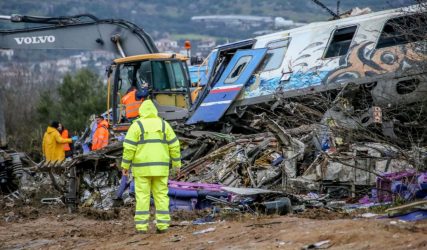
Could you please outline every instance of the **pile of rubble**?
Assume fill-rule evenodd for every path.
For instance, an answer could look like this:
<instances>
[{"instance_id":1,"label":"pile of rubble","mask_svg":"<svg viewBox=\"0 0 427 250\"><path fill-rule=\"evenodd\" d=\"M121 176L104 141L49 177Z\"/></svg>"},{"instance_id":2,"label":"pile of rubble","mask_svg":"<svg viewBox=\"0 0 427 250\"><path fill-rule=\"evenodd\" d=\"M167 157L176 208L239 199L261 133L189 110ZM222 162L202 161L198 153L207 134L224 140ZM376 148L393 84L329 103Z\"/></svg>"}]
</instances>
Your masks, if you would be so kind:
<instances>
[{"instance_id":1,"label":"pile of rubble","mask_svg":"<svg viewBox=\"0 0 427 250\"><path fill-rule=\"evenodd\" d=\"M356 188L374 186L377 180L382 174L416 169L415 163L422 167L427 156L427 148L415 148L411 150L403 150L387 143L367 142L359 142L344 144L341 138L334 135L325 125L312 126L308 129L299 128L295 129L285 129L273 121L269 121L270 132L248 135L233 135L225 145L216 147L202 157L193 157L184 163L179 179L190 182L218 183L229 187L246 187L279 190L295 193L315 191L331 190L339 186L347 197L356 195ZM189 146L183 151L183 155L188 159L187 151L191 151L193 147ZM197 144L194 148L202 149L204 147ZM298 135L295 131L301 131Z\"/></svg>"},{"instance_id":2,"label":"pile of rubble","mask_svg":"<svg viewBox=\"0 0 427 250\"><path fill-rule=\"evenodd\" d=\"M356 201L361 198L360 205L388 202L398 199L411 200L425 197L426 182L427 150L422 131L417 142L401 136L406 134L400 128L411 127L412 133L418 129L426 129L419 122L399 123L392 130L387 129L388 123L383 121L381 109L374 107L364 111L342 112L350 109L342 102L324 111L320 108L328 106L313 97L311 101L267 104L253 107L237 120L230 117L222 122L222 129L200 130L179 126L175 129L181 142L183 167L175 182L170 184L170 196L174 206L188 209L205 208L215 204L242 207L251 212L260 204L265 207L281 204L286 212L291 201L294 210L303 209L302 205L312 207L345 205L347 201ZM64 162L35 164L27 160L27 167L24 173L26 181L20 190L34 190L43 182L48 182L62 197L45 195L44 203L64 203L68 206L90 207L107 210L115 206L116 193L119 188L121 175L120 168L123 135L114 136L115 142L101 150L78 155ZM133 203L132 192L127 189L123 195L124 204ZM395 117L401 117L403 111L399 111Z\"/></svg>"},{"instance_id":3,"label":"pile of rubble","mask_svg":"<svg viewBox=\"0 0 427 250\"><path fill-rule=\"evenodd\" d=\"M303 102L291 102L260 106L246 110L245 115L236 120L228 119L234 133L220 134L209 134L205 132L194 132L199 138L184 148L183 153L184 165L178 180L192 182L217 183L228 187L251 188L281 191L283 196L291 197L294 205L304 204L310 206L344 206L348 200L354 202L361 198L360 207L382 204L393 201L409 201L426 198L427 148L425 142L425 115L424 105L408 105L383 109L374 106L364 110L357 110L344 100L333 105L322 97ZM209 147L202 141L208 138L216 138L219 143Z\"/></svg>"}]
</instances>

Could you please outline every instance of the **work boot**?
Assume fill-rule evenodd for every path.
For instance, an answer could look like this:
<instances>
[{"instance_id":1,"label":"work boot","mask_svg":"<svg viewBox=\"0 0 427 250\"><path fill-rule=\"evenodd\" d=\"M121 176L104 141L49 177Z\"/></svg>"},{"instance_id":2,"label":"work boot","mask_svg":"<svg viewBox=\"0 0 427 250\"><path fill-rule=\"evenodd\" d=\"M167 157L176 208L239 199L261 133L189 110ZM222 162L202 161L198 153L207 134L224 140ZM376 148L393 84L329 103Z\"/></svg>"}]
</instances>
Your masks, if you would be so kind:
<instances>
[{"instance_id":1,"label":"work boot","mask_svg":"<svg viewBox=\"0 0 427 250\"><path fill-rule=\"evenodd\" d=\"M162 229L164 230L158 229L155 231L159 234L162 234L167 232L169 230L167 229Z\"/></svg>"},{"instance_id":2,"label":"work boot","mask_svg":"<svg viewBox=\"0 0 427 250\"><path fill-rule=\"evenodd\" d=\"M147 234L148 233L147 230L136 230L137 234Z\"/></svg>"}]
</instances>

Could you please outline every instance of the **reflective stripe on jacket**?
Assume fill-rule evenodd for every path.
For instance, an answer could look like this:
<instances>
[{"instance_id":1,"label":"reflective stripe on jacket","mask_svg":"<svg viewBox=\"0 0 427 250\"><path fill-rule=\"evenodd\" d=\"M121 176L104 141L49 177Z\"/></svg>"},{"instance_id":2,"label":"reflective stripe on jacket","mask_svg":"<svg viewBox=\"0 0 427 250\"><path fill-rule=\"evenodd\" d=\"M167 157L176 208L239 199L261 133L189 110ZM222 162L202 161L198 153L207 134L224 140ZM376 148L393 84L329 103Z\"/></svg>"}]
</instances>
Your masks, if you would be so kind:
<instances>
[{"instance_id":1,"label":"reflective stripe on jacket","mask_svg":"<svg viewBox=\"0 0 427 250\"><path fill-rule=\"evenodd\" d=\"M69 134L67 129L64 129L61 134L61 137L65 139L68 139L69 138ZM70 150L70 145L68 143L64 143L66 144L63 144L64 151L70 151L71 149Z\"/></svg>"},{"instance_id":2,"label":"reflective stripe on jacket","mask_svg":"<svg viewBox=\"0 0 427 250\"><path fill-rule=\"evenodd\" d=\"M106 120L102 120L98 125L93 137L92 142L92 150L98 150L108 145L109 136L108 127L108 123Z\"/></svg>"},{"instance_id":3,"label":"reflective stripe on jacket","mask_svg":"<svg viewBox=\"0 0 427 250\"><path fill-rule=\"evenodd\" d=\"M180 152L180 147L179 142L171 126L157 115L157 110L151 100L145 100L142 104L139 110L140 118L134 121L127 132L123 145L124 148L121 168L128 169L132 165L132 172L134 176L169 176L169 167L181 167Z\"/></svg>"},{"instance_id":4,"label":"reflective stripe on jacket","mask_svg":"<svg viewBox=\"0 0 427 250\"><path fill-rule=\"evenodd\" d=\"M138 100L136 98L136 94L137 90L132 90L124 96L122 97L121 102L125 105L126 117L127 118L134 118L138 116L139 112L139 108L144 99Z\"/></svg>"}]
</instances>

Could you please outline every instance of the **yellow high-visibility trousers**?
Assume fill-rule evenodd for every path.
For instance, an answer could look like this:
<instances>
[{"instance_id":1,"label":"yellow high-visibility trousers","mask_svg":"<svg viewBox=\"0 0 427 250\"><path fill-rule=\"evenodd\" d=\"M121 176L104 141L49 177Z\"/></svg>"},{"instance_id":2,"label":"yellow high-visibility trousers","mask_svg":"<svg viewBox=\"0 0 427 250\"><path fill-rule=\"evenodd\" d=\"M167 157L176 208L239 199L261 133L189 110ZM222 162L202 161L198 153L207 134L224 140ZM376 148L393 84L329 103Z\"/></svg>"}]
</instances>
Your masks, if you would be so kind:
<instances>
[{"instance_id":1,"label":"yellow high-visibility trousers","mask_svg":"<svg viewBox=\"0 0 427 250\"><path fill-rule=\"evenodd\" d=\"M152 193L156 210L156 214L155 216L157 229L161 230L165 230L169 228L170 220L169 208L168 185L168 176L144 176L146 177L134 176L135 187L136 205L134 218L137 231L146 231L148 230L150 214L150 193Z\"/></svg>"}]
</instances>

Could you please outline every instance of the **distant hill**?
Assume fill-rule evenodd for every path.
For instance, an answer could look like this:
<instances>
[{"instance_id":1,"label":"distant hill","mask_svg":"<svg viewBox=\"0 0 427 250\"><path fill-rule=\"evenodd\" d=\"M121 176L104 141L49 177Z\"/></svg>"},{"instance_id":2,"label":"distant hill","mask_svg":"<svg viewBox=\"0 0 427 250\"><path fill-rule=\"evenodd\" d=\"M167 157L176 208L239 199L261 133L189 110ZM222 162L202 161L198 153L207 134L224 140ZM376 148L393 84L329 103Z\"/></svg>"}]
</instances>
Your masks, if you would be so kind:
<instances>
[{"instance_id":1,"label":"distant hill","mask_svg":"<svg viewBox=\"0 0 427 250\"><path fill-rule=\"evenodd\" d=\"M331 16L324 10L309 0L98 0L94 1L80 0L50 0L40 1L28 0L8 1L2 0L0 4L0 15L8 15L15 14L56 17L61 16L69 16L86 13L92 14L101 19L124 19L132 22L143 28L155 39L167 37L177 40L182 45L184 40L189 39L193 42L205 38L214 38L218 45L255 36L253 30L244 31L234 28L222 28L206 29L203 24L192 22L190 17L204 15L247 15L279 17L305 23L329 19ZM356 7L369 7L375 11L413 4L414 0L341 0L340 12ZM42 61L51 59L68 57L76 53L76 51L57 50L53 51L37 50L29 51L17 50L14 55L13 62L27 62ZM13 23L0 20L0 29L15 28L21 28L25 26L31 26L31 24ZM336 10L336 0L320 0L332 10ZM194 45L198 46L197 41Z\"/></svg>"},{"instance_id":2,"label":"distant hill","mask_svg":"<svg viewBox=\"0 0 427 250\"><path fill-rule=\"evenodd\" d=\"M66 16L84 13L90 13L102 19L115 18L125 19L133 22L144 28L156 38L163 36L166 32L170 34L183 34L218 35L213 30L207 31L190 21L192 16L199 15L226 15L230 14L243 15L251 15L281 17L299 22L308 22L324 20L330 17L327 12L316 5L310 0L209 0L115 0L99 0L95 1L77 0L64 0L58 1L50 0L44 1L21 0L17 1L0 1L0 14L5 15L16 13L28 15L53 16ZM341 12L356 7L369 7L375 10L387 9L412 4L413 0L341 0ZM248 35L230 31L222 31L220 35L232 39L241 39ZM324 4L334 10L336 9L336 0L321 0ZM8 26L4 22L0 22L0 29Z\"/></svg>"}]
</instances>

